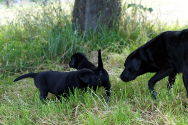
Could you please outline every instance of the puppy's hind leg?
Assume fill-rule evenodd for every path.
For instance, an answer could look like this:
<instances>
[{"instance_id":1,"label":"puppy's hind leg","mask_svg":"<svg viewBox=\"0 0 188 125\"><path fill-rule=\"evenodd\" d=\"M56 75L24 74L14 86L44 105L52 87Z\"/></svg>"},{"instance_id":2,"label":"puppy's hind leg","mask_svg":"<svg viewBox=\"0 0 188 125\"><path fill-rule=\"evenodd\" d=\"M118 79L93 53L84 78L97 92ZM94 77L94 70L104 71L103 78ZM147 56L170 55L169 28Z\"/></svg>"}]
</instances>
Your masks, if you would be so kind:
<instances>
[{"instance_id":1,"label":"puppy's hind leg","mask_svg":"<svg viewBox=\"0 0 188 125\"><path fill-rule=\"evenodd\" d=\"M110 82L106 84L105 83L104 89L105 87L106 95L106 102L110 102L111 92L111 86Z\"/></svg>"},{"instance_id":2,"label":"puppy's hind leg","mask_svg":"<svg viewBox=\"0 0 188 125\"><path fill-rule=\"evenodd\" d=\"M48 91L44 90L40 90L40 99L43 103L47 103L45 102L48 94Z\"/></svg>"},{"instance_id":3,"label":"puppy's hind leg","mask_svg":"<svg viewBox=\"0 0 188 125\"><path fill-rule=\"evenodd\" d=\"M48 94L48 91L44 83L46 82L43 82L43 79L40 79L38 78L33 80L36 82L34 82L36 87L39 89L40 93L39 97L42 102L45 103L47 102L45 102Z\"/></svg>"},{"instance_id":4,"label":"puppy's hind leg","mask_svg":"<svg viewBox=\"0 0 188 125\"><path fill-rule=\"evenodd\" d=\"M174 73L174 72L170 74L168 78L168 82L167 86L168 90L170 90L174 84L176 78L176 74L178 73Z\"/></svg>"}]
</instances>

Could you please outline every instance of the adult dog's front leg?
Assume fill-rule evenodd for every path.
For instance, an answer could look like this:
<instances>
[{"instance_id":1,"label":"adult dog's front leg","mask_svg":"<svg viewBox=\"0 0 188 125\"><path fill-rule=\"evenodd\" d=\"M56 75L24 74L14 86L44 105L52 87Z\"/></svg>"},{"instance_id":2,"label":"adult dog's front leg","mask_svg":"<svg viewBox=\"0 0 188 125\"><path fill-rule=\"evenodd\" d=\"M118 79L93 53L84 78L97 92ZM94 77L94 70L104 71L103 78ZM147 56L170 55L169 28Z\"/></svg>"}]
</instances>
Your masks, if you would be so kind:
<instances>
[{"instance_id":1,"label":"adult dog's front leg","mask_svg":"<svg viewBox=\"0 0 188 125\"><path fill-rule=\"evenodd\" d=\"M187 70L188 66L185 66L183 73L183 79L184 85L186 89L187 97L188 99L188 71Z\"/></svg>"},{"instance_id":2,"label":"adult dog's front leg","mask_svg":"<svg viewBox=\"0 0 188 125\"><path fill-rule=\"evenodd\" d=\"M149 81L148 86L151 94L154 99L156 99L157 93L154 89L154 87L156 83L157 82L169 75L169 74L171 70L167 70L169 69L165 70L162 70L156 73Z\"/></svg>"},{"instance_id":3,"label":"adult dog's front leg","mask_svg":"<svg viewBox=\"0 0 188 125\"><path fill-rule=\"evenodd\" d=\"M168 78L168 82L167 86L168 90L170 90L174 84L176 77L176 72L175 74L174 72L170 74Z\"/></svg>"}]
</instances>

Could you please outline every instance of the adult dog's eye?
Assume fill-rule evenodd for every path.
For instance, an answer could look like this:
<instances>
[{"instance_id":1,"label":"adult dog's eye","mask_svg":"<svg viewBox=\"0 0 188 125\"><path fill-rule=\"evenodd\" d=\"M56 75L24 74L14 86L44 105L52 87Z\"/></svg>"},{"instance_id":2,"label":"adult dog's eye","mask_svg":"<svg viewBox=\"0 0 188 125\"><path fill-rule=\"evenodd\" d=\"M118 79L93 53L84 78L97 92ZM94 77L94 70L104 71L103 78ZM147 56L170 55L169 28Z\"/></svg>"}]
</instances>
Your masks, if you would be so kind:
<instances>
[{"instance_id":1,"label":"adult dog's eye","mask_svg":"<svg viewBox=\"0 0 188 125\"><path fill-rule=\"evenodd\" d=\"M126 69L130 72L134 72L132 68L128 68Z\"/></svg>"},{"instance_id":2,"label":"adult dog's eye","mask_svg":"<svg viewBox=\"0 0 188 125\"><path fill-rule=\"evenodd\" d=\"M132 70L130 69L126 69L130 72L132 72Z\"/></svg>"},{"instance_id":3,"label":"adult dog's eye","mask_svg":"<svg viewBox=\"0 0 188 125\"><path fill-rule=\"evenodd\" d=\"M123 68L126 70L128 70L128 68L126 67Z\"/></svg>"},{"instance_id":4,"label":"adult dog's eye","mask_svg":"<svg viewBox=\"0 0 188 125\"><path fill-rule=\"evenodd\" d=\"M128 67L125 67L125 70L129 72L130 72Z\"/></svg>"}]
</instances>

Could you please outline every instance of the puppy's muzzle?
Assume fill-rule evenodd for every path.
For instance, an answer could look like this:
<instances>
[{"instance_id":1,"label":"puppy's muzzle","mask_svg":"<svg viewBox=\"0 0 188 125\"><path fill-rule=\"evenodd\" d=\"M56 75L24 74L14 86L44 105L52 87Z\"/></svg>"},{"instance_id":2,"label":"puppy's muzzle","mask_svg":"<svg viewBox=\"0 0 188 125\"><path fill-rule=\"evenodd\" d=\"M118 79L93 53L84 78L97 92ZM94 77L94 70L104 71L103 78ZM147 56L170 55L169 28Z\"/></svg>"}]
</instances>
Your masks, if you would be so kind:
<instances>
[{"instance_id":1,"label":"puppy's muzzle","mask_svg":"<svg viewBox=\"0 0 188 125\"><path fill-rule=\"evenodd\" d=\"M74 67L73 63L69 62L69 65L72 69Z\"/></svg>"}]
</instances>

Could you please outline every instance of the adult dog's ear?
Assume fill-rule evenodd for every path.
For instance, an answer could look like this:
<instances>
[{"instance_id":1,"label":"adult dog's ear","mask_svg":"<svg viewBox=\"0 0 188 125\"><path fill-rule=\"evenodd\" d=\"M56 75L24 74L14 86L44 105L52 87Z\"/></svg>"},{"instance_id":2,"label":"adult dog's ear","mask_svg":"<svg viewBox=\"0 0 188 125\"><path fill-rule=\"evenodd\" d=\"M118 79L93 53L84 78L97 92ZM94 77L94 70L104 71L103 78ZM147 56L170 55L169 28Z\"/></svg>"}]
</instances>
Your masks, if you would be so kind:
<instances>
[{"instance_id":1,"label":"adult dog's ear","mask_svg":"<svg viewBox=\"0 0 188 125\"><path fill-rule=\"evenodd\" d=\"M91 84L91 86L96 85L99 83L99 77L98 79L97 75L94 75L96 74L92 71L87 71L89 72L83 72L79 75L79 79L84 83L90 86Z\"/></svg>"}]
</instances>

